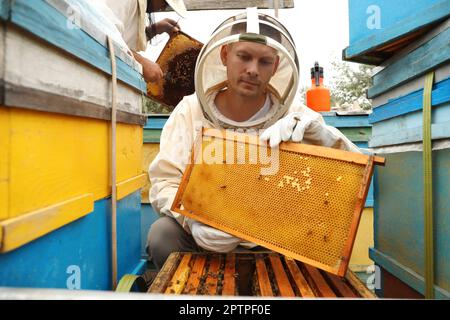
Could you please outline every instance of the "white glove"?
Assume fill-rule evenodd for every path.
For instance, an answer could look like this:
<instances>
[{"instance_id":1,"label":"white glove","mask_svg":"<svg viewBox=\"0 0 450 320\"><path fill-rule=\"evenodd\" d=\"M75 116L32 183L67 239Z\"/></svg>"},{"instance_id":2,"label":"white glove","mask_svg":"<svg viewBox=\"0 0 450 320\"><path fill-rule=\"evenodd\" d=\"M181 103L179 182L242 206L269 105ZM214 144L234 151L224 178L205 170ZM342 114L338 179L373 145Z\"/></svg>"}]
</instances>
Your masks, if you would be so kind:
<instances>
[{"instance_id":1,"label":"white glove","mask_svg":"<svg viewBox=\"0 0 450 320\"><path fill-rule=\"evenodd\" d=\"M291 140L295 142L301 142L303 139L306 131L316 130L320 128L319 116L315 117L306 114L302 114L298 112L294 112L289 114L285 117L279 120L274 124L270 127L266 129L260 137L260 141L265 141L269 140L270 147L273 148L279 145L281 141L287 141Z\"/></svg>"},{"instance_id":2,"label":"white glove","mask_svg":"<svg viewBox=\"0 0 450 320\"><path fill-rule=\"evenodd\" d=\"M338 130L336 128L326 125L319 114L313 114L294 112L279 120L273 125L265 130L259 139L264 142L268 140L271 148L278 146L281 141L287 141L291 140L295 142L300 142L304 140L311 144L354 152L361 152L357 146L355 145Z\"/></svg>"},{"instance_id":3,"label":"white glove","mask_svg":"<svg viewBox=\"0 0 450 320\"><path fill-rule=\"evenodd\" d=\"M229 252L236 248L242 240L222 231L213 228L195 220L188 218L186 222L189 226L193 237L198 246L204 249L209 251L220 252Z\"/></svg>"}]
</instances>

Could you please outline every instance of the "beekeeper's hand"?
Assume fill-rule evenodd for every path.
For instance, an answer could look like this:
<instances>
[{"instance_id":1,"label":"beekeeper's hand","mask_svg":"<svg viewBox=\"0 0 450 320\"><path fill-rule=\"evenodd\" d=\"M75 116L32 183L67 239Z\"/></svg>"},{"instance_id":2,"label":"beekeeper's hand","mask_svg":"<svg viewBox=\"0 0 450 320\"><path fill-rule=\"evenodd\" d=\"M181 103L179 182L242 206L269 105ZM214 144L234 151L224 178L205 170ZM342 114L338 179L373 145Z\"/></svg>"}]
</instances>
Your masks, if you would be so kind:
<instances>
[{"instance_id":1,"label":"beekeeper's hand","mask_svg":"<svg viewBox=\"0 0 450 320\"><path fill-rule=\"evenodd\" d=\"M163 78L163 73L159 65L152 61L147 59L146 59L142 61L141 62L143 69L143 76L145 81L148 82L156 82Z\"/></svg>"},{"instance_id":2,"label":"beekeeper's hand","mask_svg":"<svg viewBox=\"0 0 450 320\"><path fill-rule=\"evenodd\" d=\"M191 231L193 237L197 245L202 248L209 251L220 252L229 252L236 248L242 240L229 234L206 225L193 219L186 218L188 219L186 221Z\"/></svg>"},{"instance_id":3,"label":"beekeeper's hand","mask_svg":"<svg viewBox=\"0 0 450 320\"><path fill-rule=\"evenodd\" d=\"M164 32L168 33L170 35L179 31L180 27L176 21L168 18L166 18L156 23L155 24L155 30L156 34L160 34Z\"/></svg>"},{"instance_id":4,"label":"beekeeper's hand","mask_svg":"<svg viewBox=\"0 0 450 320\"><path fill-rule=\"evenodd\" d=\"M142 66L142 71L144 79L147 82L156 82L163 78L163 73L159 65L136 52L132 51L133 55L137 62L139 62Z\"/></svg>"},{"instance_id":5,"label":"beekeeper's hand","mask_svg":"<svg viewBox=\"0 0 450 320\"><path fill-rule=\"evenodd\" d=\"M171 35L176 33L180 31L180 27L177 22L177 21L167 18L152 24L151 25L146 27L146 31L147 39L150 40L157 35L165 32L169 34L170 37Z\"/></svg>"},{"instance_id":6,"label":"beekeeper's hand","mask_svg":"<svg viewBox=\"0 0 450 320\"><path fill-rule=\"evenodd\" d=\"M301 142L305 136L305 132L314 134L319 130L321 125L319 121L319 116L315 117L297 112L294 112L279 120L270 127L266 129L260 137L260 141L269 141L270 148L273 148L279 145L281 141L287 141L291 140L295 142Z\"/></svg>"}]
</instances>

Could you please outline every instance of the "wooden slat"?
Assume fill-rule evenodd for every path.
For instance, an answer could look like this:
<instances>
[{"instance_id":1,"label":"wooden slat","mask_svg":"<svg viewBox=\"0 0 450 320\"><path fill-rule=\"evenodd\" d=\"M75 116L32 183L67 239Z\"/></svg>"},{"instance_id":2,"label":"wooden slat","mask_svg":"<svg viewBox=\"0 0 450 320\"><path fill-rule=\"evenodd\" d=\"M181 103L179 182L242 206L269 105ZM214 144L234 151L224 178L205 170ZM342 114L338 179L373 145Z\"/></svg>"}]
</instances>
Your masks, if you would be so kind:
<instances>
[{"instance_id":1,"label":"wooden slat","mask_svg":"<svg viewBox=\"0 0 450 320\"><path fill-rule=\"evenodd\" d=\"M376 134L372 136L369 142L369 147L380 147L398 145L421 142L423 138L423 128L420 124L417 127L409 128L404 127L400 129L395 128L406 124L410 125L414 123L417 119L422 117L422 112L412 115L400 117L396 119L390 119L385 123L377 125ZM432 136L432 140L447 139L450 137L450 121L444 121L446 122L434 123L431 126ZM384 134L379 134L379 132L389 126L393 129L389 132ZM447 119L440 114L440 119ZM440 111L448 112L446 110L440 109ZM449 107L448 111L450 111Z\"/></svg>"},{"instance_id":2,"label":"wooden slat","mask_svg":"<svg viewBox=\"0 0 450 320\"><path fill-rule=\"evenodd\" d=\"M170 254L170 255L159 272L158 275L150 287L148 291L150 293L163 293L167 287L169 281L172 277L178 265L181 255L179 252L175 252Z\"/></svg>"},{"instance_id":3,"label":"wooden slat","mask_svg":"<svg viewBox=\"0 0 450 320\"><path fill-rule=\"evenodd\" d=\"M224 273L222 292L222 295L234 296L235 294L236 283L235 272L235 265L236 261L235 254L233 253L229 253L226 257L226 261Z\"/></svg>"},{"instance_id":4,"label":"wooden slat","mask_svg":"<svg viewBox=\"0 0 450 320\"><path fill-rule=\"evenodd\" d=\"M321 297L336 297L336 295L327 283L323 276L320 273L317 269L307 264L303 264L303 265L309 276L311 280L314 284L317 289L318 290Z\"/></svg>"},{"instance_id":5,"label":"wooden slat","mask_svg":"<svg viewBox=\"0 0 450 320\"><path fill-rule=\"evenodd\" d=\"M0 253L8 252L18 248L55 230L64 226L93 212L94 208L94 200L92 192L83 195L71 198L23 215L5 220L0 222L0 228L2 231L2 238L0 238Z\"/></svg>"},{"instance_id":6,"label":"wooden slat","mask_svg":"<svg viewBox=\"0 0 450 320\"><path fill-rule=\"evenodd\" d=\"M248 7L257 7L263 9L274 9L274 0L248 0L244 1L236 0L184 0L184 2L188 11L199 10L210 10L233 9L244 9ZM278 0L279 8L294 8L294 0ZM172 9L170 7L165 10L170 12Z\"/></svg>"},{"instance_id":7,"label":"wooden slat","mask_svg":"<svg viewBox=\"0 0 450 320\"><path fill-rule=\"evenodd\" d=\"M93 103L74 98L40 90L17 85L9 83L5 83L0 89L4 92L4 102L5 106L48 112L105 120L111 120L111 109L102 105ZM122 110L117 110L117 122L124 123L144 125L147 121L144 115L130 113ZM119 103L117 108L126 108Z\"/></svg>"},{"instance_id":8,"label":"wooden slat","mask_svg":"<svg viewBox=\"0 0 450 320\"><path fill-rule=\"evenodd\" d=\"M379 65L384 61L391 57L393 55L383 52L373 52L369 54L357 56L351 56L348 51L352 48L350 47L345 48L342 53L344 61L348 61L372 65Z\"/></svg>"},{"instance_id":9,"label":"wooden slat","mask_svg":"<svg viewBox=\"0 0 450 320\"><path fill-rule=\"evenodd\" d=\"M372 129L370 128L340 128L339 130L349 139L353 142L367 142L371 139Z\"/></svg>"},{"instance_id":10,"label":"wooden slat","mask_svg":"<svg viewBox=\"0 0 450 320\"><path fill-rule=\"evenodd\" d=\"M117 199L119 200L124 198L130 194L143 187L149 182L148 174L147 173L143 173L141 174L133 177L120 182L116 183L116 189Z\"/></svg>"},{"instance_id":11,"label":"wooden slat","mask_svg":"<svg viewBox=\"0 0 450 320\"><path fill-rule=\"evenodd\" d=\"M172 253L169 257L150 288L148 293L179 293L195 295L201 294L216 295L219 282L219 275L222 265L221 261L226 260L223 266L224 276L221 295L234 296L237 282L236 275L236 262L252 265L253 260L256 265L256 272L261 296L273 296L271 281L276 281L281 296L295 296L296 292L300 292L301 297L307 298L320 297L339 297L354 298L358 297L369 298L377 298L350 270L344 279L322 271L313 267L296 261L287 257L282 257L288 266L285 270L278 254L270 254L269 259L273 270L274 278L270 280L263 254L253 254L247 259L241 259L234 253L225 254L207 253L194 254ZM290 283L293 279L299 291L294 290ZM204 286L199 291L201 280L206 277ZM205 268L207 258L210 258L209 269Z\"/></svg>"},{"instance_id":12,"label":"wooden slat","mask_svg":"<svg viewBox=\"0 0 450 320\"><path fill-rule=\"evenodd\" d=\"M308 154L314 156L343 161L357 164L366 165L369 156L364 154L357 153L336 149L320 146L289 142L282 142L279 146L279 151L290 151ZM248 134L233 132L231 133L226 130L211 129L203 128L203 137L213 137L225 140L239 142L245 142L250 145L257 145L266 147L267 143L261 141ZM374 156L374 163L378 165L385 165L385 158Z\"/></svg>"},{"instance_id":13,"label":"wooden slat","mask_svg":"<svg viewBox=\"0 0 450 320\"><path fill-rule=\"evenodd\" d=\"M448 44L450 40L450 30L447 29L420 47L405 55L378 73L373 78L373 86L367 90L367 94L368 98L373 98L420 75L448 61L449 61L450 51ZM433 51L433 56L428 53Z\"/></svg>"},{"instance_id":14,"label":"wooden slat","mask_svg":"<svg viewBox=\"0 0 450 320\"><path fill-rule=\"evenodd\" d=\"M150 143L154 144L157 143L159 144L162 131L161 129L144 129L143 136L143 142L146 143Z\"/></svg>"},{"instance_id":15,"label":"wooden slat","mask_svg":"<svg viewBox=\"0 0 450 320\"><path fill-rule=\"evenodd\" d=\"M269 254L269 258L274 272L275 278L277 282L278 288L281 296L286 297L294 297L295 295L289 280L286 274L282 263L278 254Z\"/></svg>"},{"instance_id":16,"label":"wooden slat","mask_svg":"<svg viewBox=\"0 0 450 320\"><path fill-rule=\"evenodd\" d=\"M369 121L371 124L397 117L421 110L423 103L423 89L419 89L411 92L408 85L407 89L402 89L407 92L398 93L402 95L401 97L387 102L373 109L373 113L369 117ZM432 106L435 107L447 102L450 101L450 79L447 78L434 84L432 94ZM421 78L415 81L425 81ZM450 71L446 72L447 77ZM392 92L389 92L389 96L391 96ZM447 70L450 70L448 65Z\"/></svg>"},{"instance_id":17,"label":"wooden slat","mask_svg":"<svg viewBox=\"0 0 450 320\"><path fill-rule=\"evenodd\" d=\"M190 273L189 263L191 259L192 255L191 253L186 253L183 257L168 285L167 289L165 291L166 294L180 294L183 290L185 286Z\"/></svg>"},{"instance_id":18,"label":"wooden slat","mask_svg":"<svg viewBox=\"0 0 450 320\"><path fill-rule=\"evenodd\" d=\"M257 255L256 258L256 266L258 278L259 288L260 288L261 296L273 296L273 291L270 282L267 270L265 264L264 259L262 255Z\"/></svg>"},{"instance_id":19,"label":"wooden slat","mask_svg":"<svg viewBox=\"0 0 450 320\"><path fill-rule=\"evenodd\" d=\"M201 151L202 145L201 140L202 142L202 129L197 135L191 149L192 150L190 160L191 160L184 172L183 176L172 204L171 209L173 211L186 215L181 208L181 200L182 198L190 178L195 163L196 157Z\"/></svg>"},{"instance_id":20,"label":"wooden slat","mask_svg":"<svg viewBox=\"0 0 450 320\"><path fill-rule=\"evenodd\" d=\"M142 173L144 174L141 174L120 182L116 184L116 188L117 200L123 199L125 197L137 190L143 187L148 181L148 174L146 173Z\"/></svg>"},{"instance_id":21,"label":"wooden slat","mask_svg":"<svg viewBox=\"0 0 450 320\"><path fill-rule=\"evenodd\" d=\"M196 255L195 257L194 264L187 283L184 290L184 293L194 295L197 293L202 274L203 274L204 268L206 261L206 255Z\"/></svg>"},{"instance_id":22,"label":"wooden slat","mask_svg":"<svg viewBox=\"0 0 450 320\"><path fill-rule=\"evenodd\" d=\"M307 298L311 298L315 297L315 295L298 266L296 262L292 259L287 257L285 257L285 261L294 280L299 290L301 296Z\"/></svg>"},{"instance_id":23,"label":"wooden slat","mask_svg":"<svg viewBox=\"0 0 450 320\"><path fill-rule=\"evenodd\" d=\"M112 74L111 89L111 101L110 146L109 152L111 161L109 171L110 171L111 193L111 267L112 287L114 291L117 286L118 270L117 229L117 174L117 137L116 133L117 129L117 106L116 102L117 98L117 74L116 59L114 51L114 47L110 38L108 36L108 45L110 54Z\"/></svg>"},{"instance_id":24,"label":"wooden slat","mask_svg":"<svg viewBox=\"0 0 450 320\"><path fill-rule=\"evenodd\" d=\"M323 273L323 275L329 279L334 289L338 291L340 297L349 298L355 298L359 297L349 286L346 282L345 278L341 278L337 276L330 273Z\"/></svg>"},{"instance_id":25,"label":"wooden slat","mask_svg":"<svg viewBox=\"0 0 450 320\"><path fill-rule=\"evenodd\" d=\"M346 276L346 278L351 286L358 292L361 297L366 298L372 299L377 298L375 294L369 290L355 274L350 270L348 270Z\"/></svg>"},{"instance_id":26,"label":"wooden slat","mask_svg":"<svg viewBox=\"0 0 450 320\"><path fill-rule=\"evenodd\" d=\"M432 27L428 27L422 28L402 38L398 39L398 40L376 49L377 52L395 53L399 53L398 51L406 46L411 43L418 38L429 31Z\"/></svg>"},{"instance_id":27,"label":"wooden slat","mask_svg":"<svg viewBox=\"0 0 450 320\"><path fill-rule=\"evenodd\" d=\"M322 113L324 119L326 124L334 127L340 130L345 129L349 129L351 128L360 130L363 129L370 129L371 125L369 123L369 119L370 115L366 114L367 115L342 114L334 115L327 115Z\"/></svg>"},{"instance_id":28,"label":"wooden slat","mask_svg":"<svg viewBox=\"0 0 450 320\"><path fill-rule=\"evenodd\" d=\"M349 232L347 239L355 239L359 224L362 213L365 203L371 181L372 174L374 169L374 163L373 156L370 156L366 166L358 195L358 200L355 207L353 216ZM343 249L341 257L341 263L337 275L344 277L347 271L348 265L351 257L351 253L353 248L354 242L348 240Z\"/></svg>"},{"instance_id":29,"label":"wooden slat","mask_svg":"<svg viewBox=\"0 0 450 320\"><path fill-rule=\"evenodd\" d=\"M205 281L204 287L205 287L204 293L208 295L215 295L217 292L218 280L218 276L221 260L221 256L217 254L214 254L211 258L209 267L206 280Z\"/></svg>"}]
</instances>

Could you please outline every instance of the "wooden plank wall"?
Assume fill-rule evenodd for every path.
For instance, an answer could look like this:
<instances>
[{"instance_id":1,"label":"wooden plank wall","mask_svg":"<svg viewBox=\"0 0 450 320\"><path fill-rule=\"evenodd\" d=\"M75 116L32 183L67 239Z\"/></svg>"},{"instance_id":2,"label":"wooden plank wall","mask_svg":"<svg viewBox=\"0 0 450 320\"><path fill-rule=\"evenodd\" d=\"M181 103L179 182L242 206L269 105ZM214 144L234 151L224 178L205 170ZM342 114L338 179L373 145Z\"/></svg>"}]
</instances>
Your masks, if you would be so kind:
<instances>
[{"instance_id":1,"label":"wooden plank wall","mask_svg":"<svg viewBox=\"0 0 450 320\"><path fill-rule=\"evenodd\" d=\"M396 61L378 73L373 78L373 86L367 91L368 98L373 98L423 74L428 71L441 65L450 60L450 49L449 45L450 37L450 27L420 47Z\"/></svg>"},{"instance_id":2,"label":"wooden plank wall","mask_svg":"<svg viewBox=\"0 0 450 320\"><path fill-rule=\"evenodd\" d=\"M273 9L276 1L272 0L248 0L244 1L234 0L184 0L186 7L188 11L197 10L210 10L233 9L244 9L248 7L257 7L261 9ZM294 0L278 0L279 8L294 8ZM171 10L169 7L167 11Z\"/></svg>"}]
</instances>

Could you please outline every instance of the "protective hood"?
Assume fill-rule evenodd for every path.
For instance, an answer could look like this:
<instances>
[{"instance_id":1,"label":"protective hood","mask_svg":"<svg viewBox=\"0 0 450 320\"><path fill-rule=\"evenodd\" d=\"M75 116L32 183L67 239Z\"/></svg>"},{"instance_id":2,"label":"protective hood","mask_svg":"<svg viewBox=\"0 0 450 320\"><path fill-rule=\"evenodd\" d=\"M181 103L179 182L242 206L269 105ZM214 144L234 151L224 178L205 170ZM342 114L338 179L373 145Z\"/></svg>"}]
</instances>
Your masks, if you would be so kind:
<instances>
[{"instance_id":1,"label":"protective hood","mask_svg":"<svg viewBox=\"0 0 450 320\"><path fill-rule=\"evenodd\" d=\"M217 126L225 128L252 128L257 129L266 128L285 115L293 100L298 88L299 65L295 45L292 38L286 28L276 19L270 16L257 12L256 8L249 8L246 12L229 18L219 25L201 51L197 60L195 72L195 88L204 116ZM227 87L227 71L220 57L221 46L241 41L248 41L266 45L276 50L279 60L279 66L270 81L267 90L270 94L272 105L269 112L263 117L252 121L236 122L214 111L214 98L219 91Z\"/></svg>"}]
</instances>

